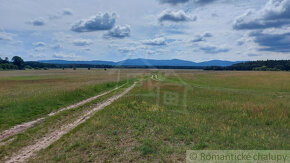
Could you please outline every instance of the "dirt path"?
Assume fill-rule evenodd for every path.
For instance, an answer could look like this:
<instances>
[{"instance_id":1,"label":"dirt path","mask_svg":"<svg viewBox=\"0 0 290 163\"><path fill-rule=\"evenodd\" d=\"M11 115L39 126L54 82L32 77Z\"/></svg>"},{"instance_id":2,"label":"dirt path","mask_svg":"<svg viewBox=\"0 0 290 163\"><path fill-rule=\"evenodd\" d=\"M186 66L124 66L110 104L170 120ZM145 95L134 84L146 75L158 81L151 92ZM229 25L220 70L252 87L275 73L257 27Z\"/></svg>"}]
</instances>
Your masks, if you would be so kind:
<instances>
[{"instance_id":1,"label":"dirt path","mask_svg":"<svg viewBox=\"0 0 290 163\"><path fill-rule=\"evenodd\" d=\"M5 139L9 137L17 134L24 131L25 130L33 126L38 122L46 118L46 117L43 117L32 121L23 123L15 126L11 128L0 133L0 146L4 144L5 144L5 142L1 142ZM69 106L58 110L59 111L53 112L47 115L47 117L54 116L56 114L63 111L71 109L76 108L92 101L111 92L120 88L125 85L121 85L121 86L115 88L111 90L98 95L87 99L75 104Z\"/></svg>"},{"instance_id":2,"label":"dirt path","mask_svg":"<svg viewBox=\"0 0 290 163\"><path fill-rule=\"evenodd\" d=\"M109 105L116 100L120 98L126 94L131 90L133 89L136 84L135 82L134 84L121 93L117 95L115 95L111 97L107 100L97 105L96 107L82 115L75 121L65 126L61 126L60 129L53 132L47 135L41 139L37 141L36 142L35 144L25 147L19 150L17 153L13 154L10 160L6 161L8 163L20 162L24 162L38 151L46 148L53 143L59 139L65 134L72 130L73 129L77 126L84 122L92 116L95 112L100 110Z\"/></svg>"}]
</instances>

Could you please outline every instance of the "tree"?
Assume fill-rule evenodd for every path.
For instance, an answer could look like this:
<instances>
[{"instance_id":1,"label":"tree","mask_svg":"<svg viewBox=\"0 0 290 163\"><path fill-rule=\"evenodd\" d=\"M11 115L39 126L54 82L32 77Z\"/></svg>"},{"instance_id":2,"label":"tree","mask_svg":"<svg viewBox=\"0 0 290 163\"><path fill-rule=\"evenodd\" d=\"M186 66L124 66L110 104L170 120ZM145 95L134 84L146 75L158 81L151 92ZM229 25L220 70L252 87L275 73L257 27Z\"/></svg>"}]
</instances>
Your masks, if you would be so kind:
<instances>
[{"instance_id":1,"label":"tree","mask_svg":"<svg viewBox=\"0 0 290 163\"><path fill-rule=\"evenodd\" d=\"M8 57L5 57L4 61L1 57L0 60L0 64L8 64L9 62L9 61Z\"/></svg>"},{"instance_id":2,"label":"tree","mask_svg":"<svg viewBox=\"0 0 290 163\"><path fill-rule=\"evenodd\" d=\"M24 69L24 62L22 58L18 56L14 56L12 59L12 63L18 67L18 69Z\"/></svg>"}]
</instances>

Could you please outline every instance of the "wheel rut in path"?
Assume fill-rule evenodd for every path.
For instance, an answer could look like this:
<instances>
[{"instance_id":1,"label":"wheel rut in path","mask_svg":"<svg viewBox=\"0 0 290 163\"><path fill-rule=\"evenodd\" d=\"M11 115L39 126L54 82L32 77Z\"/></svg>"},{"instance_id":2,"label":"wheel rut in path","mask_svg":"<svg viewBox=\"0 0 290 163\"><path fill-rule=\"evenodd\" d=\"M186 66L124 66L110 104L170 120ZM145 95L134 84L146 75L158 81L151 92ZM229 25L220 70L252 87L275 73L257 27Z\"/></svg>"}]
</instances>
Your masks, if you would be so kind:
<instances>
[{"instance_id":1,"label":"wheel rut in path","mask_svg":"<svg viewBox=\"0 0 290 163\"><path fill-rule=\"evenodd\" d=\"M122 85L113 89L98 95L87 99L79 102L77 103L66 107L58 110L59 111L53 112L49 114L45 117L40 118L32 121L23 123L15 126L11 128L0 133L0 146L3 144L5 144L5 142L1 142L5 139L11 136L15 135L24 131L29 128L34 126L37 122L39 122L47 117L53 116L58 113L63 111L68 110L79 107L94 100L95 100L100 97L110 93L115 90L119 89L120 88L125 85Z\"/></svg>"},{"instance_id":2,"label":"wheel rut in path","mask_svg":"<svg viewBox=\"0 0 290 163\"><path fill-rule=\"evenodd\" d=\"M16 153L14 153L10 159L6 161L6 163L23 162L24 162L40 150L46 148L53 143L58 140L64 135L82 123L83 123L87 120L96 112L104 108L112 103L126 94L135 87L136 83L134 83L134 84L121 93L117 95L115 95L111 97L105 101L100 103L94 108L86 112L82 115L76 120L68 125L62 126L57 130L53 132L48 134L42 138L38 140L35 144L28 146L25 147L21 149Z\"/></svg>"}]
</instances>

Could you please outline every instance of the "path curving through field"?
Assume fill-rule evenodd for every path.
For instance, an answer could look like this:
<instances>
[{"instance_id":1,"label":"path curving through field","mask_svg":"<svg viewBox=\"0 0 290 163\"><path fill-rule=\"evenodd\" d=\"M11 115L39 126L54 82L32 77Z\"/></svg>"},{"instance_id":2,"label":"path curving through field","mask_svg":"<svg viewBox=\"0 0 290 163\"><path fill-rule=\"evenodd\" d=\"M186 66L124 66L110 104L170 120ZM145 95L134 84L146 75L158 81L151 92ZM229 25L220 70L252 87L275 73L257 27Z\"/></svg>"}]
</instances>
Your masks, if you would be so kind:
<instances>
[{"instance_id":1,"label":"path curving through field","mask_svg":"<svg viewBox=\"0 0 290 163\"><path fill-rule=\"evenodd\" d=\"M62 126L57 130L51 133L36 141L35 144L25 147L21 149L16 153L12 155L12 157L8 160L5 162L7 163L24 162L40 150L46 148L53 143L58 140L64 135L82 123L83 123L87 120L96 112L104 108L112 103L126 94L135 87L136 83L136 81L134 84L121 93L117 95L115 95L111 97L107 100L98 104L95 108L86 112L82 115L76 120L74 122L64 126Z\"/></svg>"},{"instance_id":2,"label":"path curving through field","mask_svg":"<svg viewBox=\"0 0 290 163\"><path fill-rule=\"evenodd\" d=\"M0 133L0 146L6 143L2 142L3 140L11 136L15 135L24 131L29 128L34 126L37 122L39 122L47 117L54 116L54 115L63 111L68 110L79 107L94 100L95 100L100 97L110 93L113 91L118 89L124 86L126 84L122 85L113 89L98 95L87 99L79 102L77 103L66 107L58 110L59 111L53 112L49 114L45 117L40 118L32 121L23 123L15 126Z\"/></svg>"}]
</instances>

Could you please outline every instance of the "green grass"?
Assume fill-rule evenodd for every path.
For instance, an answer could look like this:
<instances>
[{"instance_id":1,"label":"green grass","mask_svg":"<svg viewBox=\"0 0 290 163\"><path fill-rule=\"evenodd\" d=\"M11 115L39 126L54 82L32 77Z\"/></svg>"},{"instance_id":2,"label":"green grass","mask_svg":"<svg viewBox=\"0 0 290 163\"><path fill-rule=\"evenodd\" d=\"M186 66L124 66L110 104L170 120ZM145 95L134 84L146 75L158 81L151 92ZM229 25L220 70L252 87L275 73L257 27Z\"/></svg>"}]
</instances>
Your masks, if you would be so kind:
<instances>
[{"instance_id":1,"label":"green grass","mask_svg":"<svg viewBox=\"0 0 290 163\"><path fill-rule=\"evenodd\" d=\"M80 101L98 94L107 90L115 88L118 85L125 83L124 80L123 82L109 83L102 83L97 85L84 87L70 91L62 92L58 92L57 94L49 93L40 97L30 97L32 98L16 101L18 102L15 106L15 103L3 104L2 102L1 108L2 106L0 117L0 129L4 129L26 121L32 120L42 116L44 116L51 112L70 104L76 103Z\"/></svg>"},{"instance_id":2,"label":"green grass","mask_svg":"<svg viewBox=\"0 0 290 163\"><path fill-rule=\"evenodd\" d=\"M33 120L46 115L51 112L93 96L105 91L113 88L127 81L127 79L132 78L131 74L136 74L138 70L112 70L104 71L103 69L95 70L79 69L77 70L45 70L13 71L4 71L0 72L0 132L17 124ZM144 72L140 72L138 75L142 74Z\"/></svg>"},{"instance_id":3,"label":"green grass","mask_svg":"<svg viewBox=\"0 0 290 163\"><path fill-rule=\"evenodd\" d=\"M290 149L290 142L289 138L290 132L290 123L289 119L290 99L289 85L290 76L288 72L269 72L265 73L251 72L216 72L178 71L177 75L165 70L160 72L163 76L164 81L157 81L147 80L139 85L127 95L97 113L85 123L79 126L48 148L40 152L31 162L108 162L112 161L127 162L168 162L185 161L185 150L196 149Z\"/></svg>"},{"instance_id":4,"label":"green grass","mask_svg":"<svg viewBox=\"0 0 290 163\"><path fill-rule=\"evenodd\" d=\"M19 134L9 138L6 139L11 141L8 143L0 147L0 163L5 157L10 156L16 151L26 146L31 145L37 141L39 139L43 137L47 134L52 132L59 128L61 126L69 124L73 122L77 119L85 112L91 109L96 106L96 104L105 100L115 94L123 91L132 84L133 80L131 80L119 89L115 90L110 93L103 96L80 107L64 111L59 113L54 116L50 117L48 117L44 120L38 123L33 127L28 129L22 133Z\"/></svg>"}]
</instances>

